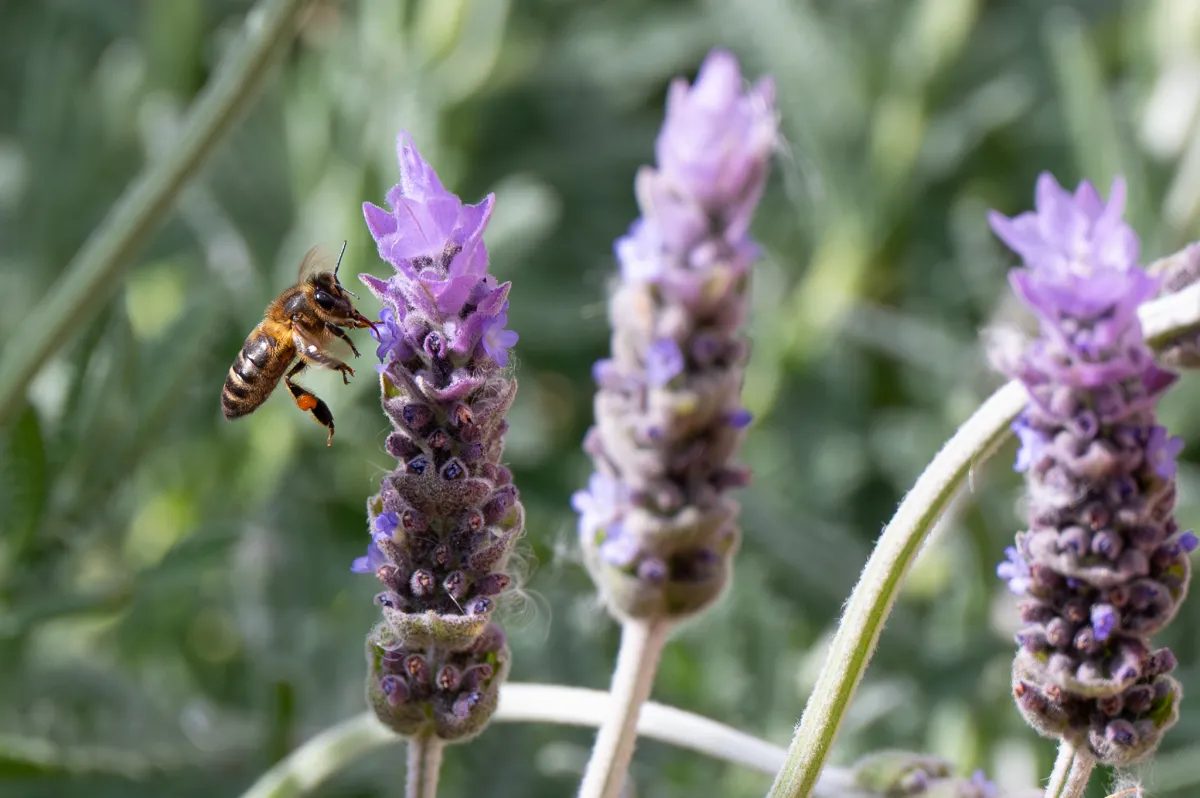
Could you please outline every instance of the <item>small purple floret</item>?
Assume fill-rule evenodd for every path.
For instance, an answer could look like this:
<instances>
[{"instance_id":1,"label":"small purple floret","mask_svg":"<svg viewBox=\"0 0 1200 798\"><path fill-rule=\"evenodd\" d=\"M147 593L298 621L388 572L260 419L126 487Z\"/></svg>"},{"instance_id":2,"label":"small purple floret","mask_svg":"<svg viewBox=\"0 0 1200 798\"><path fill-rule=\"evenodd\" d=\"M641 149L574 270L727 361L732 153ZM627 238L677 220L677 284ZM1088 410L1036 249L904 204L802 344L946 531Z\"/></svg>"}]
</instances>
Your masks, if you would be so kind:
<instances>
[{"instance_id":1,"label":"small purple floret","mask_svg":"<svg viewBox=\"0 0 1200 798\"><path fill-rule=\"evenodd\" d=\"M651 344L647 352L646 372L648 384L655 387L662 387L666 385L684 370L684 359L677 343L671 339L661 339Z\"/></svg>"},{"instance_id":2,"label":"small purple floret","mask_svg":"<svg viewBox=\"0 0 1200 798\"><path fill-rule=\"evenodd\" d=\"M1108 639L1119 620L1118 616L1114 608L1105 604L1094 604L1091 609L1091 620L1096 639L1103 642Z\"/></svg>"},{"instance_id":3,"label":"small purple floret","mask_svg":"<svg viewBox=\"0 0 1200 798\"><path fill-rule=\"evenodd\" d=\"M1174 478L1176 474L1176 459L1185 446L1182 437L1168 437L1168 433L1165 427L1158 425L1151 429L1149 441L1146 446L1146 457L1152 465L1156 474L1163 479L1169 480Z\"/></svg>"},{"instance_id":4,"label":"small purple floret","mask_svg":"<svg viewBox=\"0 0 1200 798\"><path fill-rule=\"evenodd\" d=\"M1023 472L1029 469L1042 455L1045 449L1046 441L1043 434L1029 425L1026 415L1022 414L1012 423L1011 428L1018 438L1019 447L1013 469L1018 472Z\"/></svg>"},{"instance_id":5,"label":"small purple floret","mask_svg":"<svg viewBox=\"0 0 1200 798\"><path fill-rule=\"evenodd\" d=\"M571 503L573 508L579 515L578 530L581 538L588 539L618 520L625 510L625 504L628 499L628 491L619 481L601 472L595 472L590 476L587 490L576 491L572 496Z\"/></svg>"},{"instance_id":6,"label":"small purple floret","mask_svg":"<svg viewBox=\"0 0 1200 798\"><path fill-rule=\"evenodd\" d=\"M1017 595L1025 595L1031 583L1031 575L1029 564L1015 547L1010 546L1005 548L1005 554L1008 559L998 565L996 571L998 576L1006 581L1011 592Z\"/></svg>"}]
</instances>

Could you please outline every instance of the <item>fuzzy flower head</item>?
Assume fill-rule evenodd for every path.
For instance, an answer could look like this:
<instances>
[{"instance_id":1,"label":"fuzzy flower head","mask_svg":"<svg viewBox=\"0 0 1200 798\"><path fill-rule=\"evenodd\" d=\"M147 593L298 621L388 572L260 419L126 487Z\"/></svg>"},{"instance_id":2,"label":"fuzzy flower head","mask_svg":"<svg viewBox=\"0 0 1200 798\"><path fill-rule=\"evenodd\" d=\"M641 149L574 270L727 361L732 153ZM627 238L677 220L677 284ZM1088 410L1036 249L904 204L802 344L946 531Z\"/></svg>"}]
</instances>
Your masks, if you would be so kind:
<instances>
[{"instance_id":1,"label":"fuzzy flower head","mask_svg":"<svg viewBox=\"0 0 1200 798\"><path fill-rule=\"evenodd\" d=\"M359 277L392 314L379 337L381 360L390 352L402 361L428 347L435 355L446 354L455 365L466 365L470 360L490 362L502 367L507 361L508 349L516 343L517 334L505 329L510 284L498 285L488 273L488 254L482 237L494 206L494 194L475 205L466 204L444 188L433 169L421 157L407 133L399 135L397 146L402 181L387 193L388 211L368 202L363 207L366 223L378 246L379 255L398 272L386 282L366 273Z\"/></svg>"},{"instance_id":2,"label":"fuzzy flower head","mask_svg":"<svg viewBox=\"0 0 1200 798\"><path fill-rule=\"evenodd\" d=\"M685 617L713 603L727 583L731 559L741 535L736 523L738 507L728 493L747 484L749 471L733 462L749 420L739 398L748 347L740 334L747 315L747 272L758 250L747 234L750 217L762 192L778 122L769 79L747 88L734 57L718 50L707 58L694 85L678 80L671 89L666 120L656 146L658 164L641 169L635 184L642 215L614 245L622 277L610 304L611 356L596 364L595 424L584 444L596 467L588 488L574 497L585 561L613 613L623 617Z\"/></svg>"},{"instance_id":3,"label":"fuzzy flower head","mask_svg":"<svg viewBox=\"0 0 1200 798\"><path fill-rule=\"evenodd\" d=\"M1120 176L1113 181L1108 202L1104 202L1091 182L1083 181L1074 193L1068 192L1048 173L1042 173L1037 180L1034 210L1008 219L995 211L989 212L989 221L994 231L1036 274L1044 273L1064 277L1069 274L1087 277L1106 272L1143 272L1137 264L1139 244L1136 234L1123 219L1126 196L1126 183Z\"/></svg>"},{"instance_id":4,"label":"fuzzy flower head","mask_svg":"<svg viewBox=\"0 0 1200 798\"><path fill-rule=\"evenodd\" d=\"M693 86L683 79L673 81L667 98L666 117L655 148L659 169L665 180L676 185L680 193L710 212L719 213L732 221L730 233L738 237L743 233L765 182L770 153L777 139L778 123L774 108L775 88L772 78L763 78L747 89L736 58L727 51L715 50L704 60Z\"/></svg>"},{"instance_id":5,"label":"fuzzy flower head","mask_svg":"<svg viewBox=\"0 0 1200 798\"><path fill-rule=\"evenodd\" d=\"M390 211L365 203L364 216L381 255L396 271L387 281L363 274L362 280L384 304L378 329L382 405L393 426L384 447L398 462L366 505L371 539L365 555L352 562L352 571L374 575L384 589L374 598L384 618L368 639L369 699L381 721L401 734L434 733L444 740L464 739L480 731L495 708L499 684L508 668L503 634L490 620L500 596L511 586L507 565L513 546L524 530L524 511L510 471L501 464L508 414L517 384L504 370L518 334L507 329L510 285L491 277L482 236L494 202L491 196L474 206L447 191L404 133L397 144L402 181L387 194Z\"/></svg>"},{"instance_id":6,"label":"fuzzy flower head","mask_svg":"<svg viewBox=\"0 0 1200 798\"><path fill-rule=\"evenodd\" d=\"M1013 426L1021 444L1016 467L1027 475L1028 523L996 572L1020 598L1023 627L1013 668L1013 692L1023 716L1038 732L1086 747L1101 763L1126 766L1149 756L1178 715L1179 685L1169 676L1175 661L1169 649L1152 650L1149 637L1170 622L1186 593L1195 535L1180 533L1173 518L1175 458L1183 445L1155 420L1155 403L1176 377L1156 365L1137 318L1138 304L1155 293L1158 283L1137 265L1138 239L1122 219L1125 183L1117 179L1106 204L1088 182L1068 193L1049 175L1040 176L1035 211L1009 219L993 212L989 220L998 236L1023 257L1024 265L1009 276L1016 293L1041 321L1040 335L1018 354L995 358L1026 386L1030 402Z\"/></svg>"}]
</instances>

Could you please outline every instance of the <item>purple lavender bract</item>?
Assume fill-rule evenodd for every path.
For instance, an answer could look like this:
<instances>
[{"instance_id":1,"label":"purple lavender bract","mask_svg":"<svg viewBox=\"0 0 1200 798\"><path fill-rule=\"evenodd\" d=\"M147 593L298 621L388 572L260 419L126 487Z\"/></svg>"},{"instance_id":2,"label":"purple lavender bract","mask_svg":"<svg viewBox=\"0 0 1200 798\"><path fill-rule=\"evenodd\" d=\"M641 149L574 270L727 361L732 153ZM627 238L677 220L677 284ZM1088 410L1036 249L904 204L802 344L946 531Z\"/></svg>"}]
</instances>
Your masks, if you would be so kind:
<instances>
[{"instance_id":1,"label":"purple lavender bract","mask_svg":"<svg viewBox=\"0 0 1200 798\"><path fill-rule=\"evenodd\" d=\"M748 236L749 221L763 190L778 126L771 80L746 88L735 57L717 50L706 59L693 86L680 79L670 89L665 122L656 144L658 168L643 168L637 178L637 195L643 215L615 245L622 276L611 302L612 357L596 364L595 425L584 444L597 466L588 488L574 497L585 562L613 612L627 618L680 617L695 613L715 600L727 582L731 557L738 544L737 505L726 492L747 483L748 471L731 463L749 421L739 397L748 347L738 333L745 320L748 271L758 250Z\"/></svg>"},{"instance_id":2,"label":"purple lavender bract","mask_svg":"<svg viewBox=\"0 0 1200 798\"><path fill-rule=\"evenodd\" d=\"M383 408L394 426L385 447L399 462L367 504L372 540L351 570L374 574L386 589L375 597L385 619L368 638L368 698L381 720L402 735L433 734L444 740L465 739L481 730L496 707L499 686L507 673L509 656L501 629L489 622L498 597L510 584L505 569L512 548L524 529L524 511L510 472L500 464L507 424L505 417L516 393L516 381L502 370L518 335L506 329L510 283L499 284L487 273L488 257L482 238L495 199L491 195L471 206L446 190L405 133L397 140L402 182L386 195L391 211L366 203L363 212L380 254L398 272L385 282L365 273L359 277L383 303L378 335Z\"/></svg>"},{"instance_id":3,"label":"purple lavender bract","mask_svg":"<svg viewBox=\"0 0 1200 798\"><path fill-rule=\"evenodd\" d=\"M1025 384L1031 402L1013 425L1022 443L1016 467L1026 473L1029 524L997 571L1021 597L1020 609L1025 628L1016 636L1020 646L1013 667L1013 692L1023 716L1039 733L1087 748L1101 763L1124 767L1150 755L1178 716L1181 690L1170 674L1176 660L1168 649L1151 650L1149 637L1170 622L1187 591L1194 534L1179 535L1174 519L1174 458L1182 444L1156 423L1155 403L1176 377L1156 366L1137 319L1137 304L1155 294L1158 282L1138 266L1138 238L1123 221L1124 182L1116 179L1107 205L1086 181L1071 195L1046 173L1037 183L1036 211L1009 219L993 212L989 219L997 235L1024 258L1025 267L1009 275L1015 291L1040 320L1041 334L1017 357L1007 357L1006 370Z\"/></svg>"}]
</instances>

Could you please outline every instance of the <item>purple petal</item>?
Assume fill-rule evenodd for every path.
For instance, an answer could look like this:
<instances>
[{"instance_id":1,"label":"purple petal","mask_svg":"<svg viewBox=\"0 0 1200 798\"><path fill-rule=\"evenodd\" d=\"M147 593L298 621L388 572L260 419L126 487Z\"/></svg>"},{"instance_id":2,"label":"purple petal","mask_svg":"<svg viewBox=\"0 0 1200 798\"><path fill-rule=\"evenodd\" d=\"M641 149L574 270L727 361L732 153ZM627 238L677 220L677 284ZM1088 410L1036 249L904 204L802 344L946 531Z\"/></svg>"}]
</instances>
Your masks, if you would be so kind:
<instances>
[{"instance_id":1,"label":"purple petal","mask_svg":"<svg viewBox=\"0 0 1200 798\"><path fill-rule=\"evenodd\" d=\"M655 341L648 349L645 364L647 380L650 385L657 387L662 387L666 385L684 370L685 362L678 345L673 339L666 338Z\"/></svg>"},{"instance_id":2,"label":"purple petal","mask_svg":"<svg viewBox=\"0 0 1200 798\"><path fill-rule=\"evenodd\" d=\"M640 555L640 547L635 537L627 533L621 524L615 523L605 528L604 539L599 546L599 551L603 559L611 565L621 568L631 565Z\"/></svg>"},{"instance_id":3,"label":"purple petal","mask_svg":"<svg viewBox=\"0 0 1200 798\"><path fill-rule=\"evenodd\" d=\"M389 291L388 282L365 273L358 275L360 280L371 292L375 297L381 301L387 301L391 295Z\"/></svg>"},{"instance_id":4,"label":"purple petal","mask_svg":"<svg viewBox=\"0 0 1200 798\"><path fill-rule=\"evenodd\" d=\"M1016 548L1011 546L1005 548L1006 561L999 564L996 571L997 575L1006 581L1011 592L1017 595L1024 595L1031 584L1031 572L1027 561Z\"/></svg>"},{"instance_id":5,"label":"purple petal","mask_svg":"<svg viewBox=\"0 0 1200 798\"><path fill-rule=\"evenodd\" d=\"M368 545L365 556L356 558L351 565L351 571L355 573L365 573L374 574L380 566L387 562L387 558L374 542Z\"/></svg>"},{"instance_id":6,"label":"purple petal","mask_svg":"<svg viewBox=\"0 0 1200 798\"><path fill-rule=\"evenodd\" d=\"M504 329L507 323L507 313L502 312L486 321L482 341L485 352L502 368L507 365L509 348L515 345L519 336L514 331Z\"/></svg>"},{"instance_id":7,"label":"purple petal","mask_svg":"<svg viewBox=\"0 0 1200 798\"><path fill-rule=\"evenodd\" d=\"M1157 425L1151 429L1149 441L1146 446L1146 458L1160 478L1167 480L1174 478L1176 471L1176 459L1184 447L1184 440L1180 437L1168 437L1165 427Z\"/></svg>"},{"instance_id":8,"label":"purple petal","mask_svg":"<svg viewBox=\"0 0 1200 798\"><path fill-rule=\"evenodd\" d=\"M365 202L363 206L364 216L368 227L373 237L377 240L395 234L397 229L396 219L387 211L369 202Z\"/></svg>"},{"instance_id":9,"label":"purple petal","mask_svg":"<svg viewBox=\"0 0 1200 798\"><path fill-rule=\"evenodd\" d=\"M1047 442L1044 435L1039 431L1029 426L1026 418L1023 414L1012 423L1011 429L1017 436L1020 443L1013 469L1018 472L1023 472L1027 470L1043 456Z\"/></svg>"},{"instance_id":10,"label":"purple petal","mask_svg":"<svg viewBox=\"0 0 1200 798\"><path fill-rule=\"evenodd\" d=\"M752 423L753 417L752 413L743 407L731 412L726 415L726 423L731 426L737 429L743 429L747 427Z\"/></svg>"},{"instance_id":11,"label":"purple petal","mask_svg":"<svg viewBox=\"0 0 1200 798\"><path fill-rule=\"evenodd\" d=\"M1116 611L1112 606L1105 604L1094 604L1091 609L1091 621L1097 640L1102 642L1108 639L1119 622L1119 617Z\"/></svg>"}]
</instances>

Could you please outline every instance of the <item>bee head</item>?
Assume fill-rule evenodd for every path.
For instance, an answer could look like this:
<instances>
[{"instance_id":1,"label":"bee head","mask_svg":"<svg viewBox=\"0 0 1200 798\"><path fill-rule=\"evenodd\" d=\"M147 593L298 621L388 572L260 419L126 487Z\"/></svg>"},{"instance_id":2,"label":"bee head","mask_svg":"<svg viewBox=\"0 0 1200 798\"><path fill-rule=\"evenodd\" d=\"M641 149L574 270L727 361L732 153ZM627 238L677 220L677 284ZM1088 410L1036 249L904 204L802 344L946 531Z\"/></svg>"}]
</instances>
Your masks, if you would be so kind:
<instances>
[{"instance_id":1,"label":"bee head","mask_svg":"<svg viewBox=\"0 0 1200 798\"><path fill-rule=\"evenodd\" d=\"M345 241L334 271L317 272L309 279L312 300L320 316L326 321L340 327L374 327L374 325L355 309L351 297L357 299L357 296L342 286L338 278L338 273L346 247Z\"/></svg>"}]
</instances>

